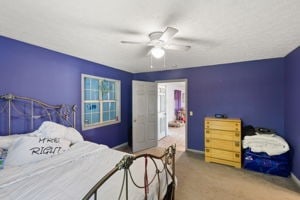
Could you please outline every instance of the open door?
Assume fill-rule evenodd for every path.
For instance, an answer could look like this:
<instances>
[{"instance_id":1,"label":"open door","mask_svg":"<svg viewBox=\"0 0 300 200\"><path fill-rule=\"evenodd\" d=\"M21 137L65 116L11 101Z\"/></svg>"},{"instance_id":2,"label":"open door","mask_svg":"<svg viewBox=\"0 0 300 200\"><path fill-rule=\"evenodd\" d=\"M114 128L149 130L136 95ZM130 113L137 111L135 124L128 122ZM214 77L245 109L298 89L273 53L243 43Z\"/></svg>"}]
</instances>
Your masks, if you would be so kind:
<instances>
[{"instance_id":1,"label":"open door","mask_svg":"<svg viewBox=\"0 0 300 200\"><path fill-rule=\"evenodd\" d=\"M133 112L132 120L133 118L132 127L132 151L135 152L149 148L157 146L157 92L156 83L152 82L136 81L132 81L132 114Z\"/></svg>"},{"instance_id":2,"label":"open door","mask_svg":"<svg viewBox=\"0 0 300 200\"><path fill-rule=\"evenodd\" d=\"M164 85L158 84L158 141L167 135L167 122L166 97L166 86Z\"/></svg>"}]
</instances>

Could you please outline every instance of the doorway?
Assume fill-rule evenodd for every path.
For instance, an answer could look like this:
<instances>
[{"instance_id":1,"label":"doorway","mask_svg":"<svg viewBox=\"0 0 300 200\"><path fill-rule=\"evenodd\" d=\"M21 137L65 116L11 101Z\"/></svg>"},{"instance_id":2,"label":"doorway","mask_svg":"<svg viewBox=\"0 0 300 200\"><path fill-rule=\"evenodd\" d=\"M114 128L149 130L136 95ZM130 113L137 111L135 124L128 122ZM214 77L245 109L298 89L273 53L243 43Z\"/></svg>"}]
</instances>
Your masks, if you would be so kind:
<instances>
[{"instance_id":1,"label":"doorway","mask_svg":"<svg viewBox=\"0 0 300 200\"><path fill-rule=\"evenodd\" d=\"M185 151L187 147L187 117L187 79L181 79L179 80L175 80L157 81L157 102L158 112L157 114L158 118L157 122L158 126L157 132L158 144L159 147L165 148L175 143L177 151Z\"/></svg>"}]
</instances>

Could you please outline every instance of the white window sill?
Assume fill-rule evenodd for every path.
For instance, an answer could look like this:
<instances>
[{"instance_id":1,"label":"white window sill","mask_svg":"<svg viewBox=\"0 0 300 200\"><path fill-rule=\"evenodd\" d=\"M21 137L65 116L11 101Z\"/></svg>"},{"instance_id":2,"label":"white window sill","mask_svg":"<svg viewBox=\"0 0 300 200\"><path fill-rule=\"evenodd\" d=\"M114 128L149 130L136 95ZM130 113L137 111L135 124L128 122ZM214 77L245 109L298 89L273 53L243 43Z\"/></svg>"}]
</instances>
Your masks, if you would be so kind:
<instances>
[{"instance_id":1,"label":"white window sill","mask_svg":"<svg viewBox=\"0 0 300 200\"><path fill-rule=\"evenodd\" d=\"M99 124L85 125L82 126L82 131L93 129L102 127L115 124L121 123L121 121L110 121L108 122L103 123Z\"/></svg>"}]
</instances>

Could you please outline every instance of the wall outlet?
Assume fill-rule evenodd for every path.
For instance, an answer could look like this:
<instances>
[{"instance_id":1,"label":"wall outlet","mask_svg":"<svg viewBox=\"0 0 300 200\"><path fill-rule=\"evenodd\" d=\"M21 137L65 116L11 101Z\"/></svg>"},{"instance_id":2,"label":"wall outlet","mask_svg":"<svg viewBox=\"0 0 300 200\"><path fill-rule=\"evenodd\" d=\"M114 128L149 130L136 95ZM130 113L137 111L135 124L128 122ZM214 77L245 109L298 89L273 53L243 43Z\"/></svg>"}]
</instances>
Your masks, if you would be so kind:
<instances>
[{"instance_id":1,"label":"wall outlet","mask_svg":"<svg viewBox=\"0 0 300 200\"><path fill-rule=\"evenodd\" d=\"M193 116L193 111L189 111L189 115L192 116Z\"/></svg>"}]
</instances>

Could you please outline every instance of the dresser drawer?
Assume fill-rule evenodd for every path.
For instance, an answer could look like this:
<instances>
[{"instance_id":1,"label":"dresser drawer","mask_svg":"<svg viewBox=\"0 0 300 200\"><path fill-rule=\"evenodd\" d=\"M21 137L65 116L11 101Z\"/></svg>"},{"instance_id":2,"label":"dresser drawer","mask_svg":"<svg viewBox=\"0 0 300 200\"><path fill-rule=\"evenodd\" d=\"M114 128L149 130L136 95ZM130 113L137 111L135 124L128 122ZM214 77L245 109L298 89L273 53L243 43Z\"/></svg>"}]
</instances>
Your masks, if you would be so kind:
<instances>
[{"instance_id":1,"label":"dresser drawer","mask_svg":"<svg viewBox=\"0 0 300 200\"><path fill-rule=\"evenodd\" d=\"M206 129L205 132L205 138L220 139L225 140L229 140L240 141L241 137L241 135L240 131L228 131L220 130L210 129Z\"/></svg>"},{"instance_id":2,"label":"dresser drawer","mask_svg":"<svg viewBox=\"0 0 300 200\"><path fill-rule=\"evenodd\" d=\"M238 152L234 152L223 150L209 148L205 148L205 156L215 158L231 161L238 162L242 161L241 160L241 154Z\"/></svg>"},{"instance_id":3,"label":"dresser drawer","mask_svg":"<svg viewBox=\"0 0 300 200\"><path fill-rule=\"evenodd\" d=\"M206 156L205 159L206 162L212 162L216 163L223 164L236 167L237 168L241 168L241 162L235 162L221 159L209 157Z\"/></svg>"},{"instance_id":4,"label":"dresser drawer","mask_svg":"<svg viewBox=\"0 0 300 200\"><path fill-rule=\"evenodd\" d=\"M236 131L241 131L241 125L240 121L232 121L210 120L206 120L205 123L205 129L215 129L219 130Z\"/></svg>"},{"instance_id":5,"label":"dresser drawer","mask_svg":"<svg viewBox=\"0 0 300 200\"><path fill-rule=\"evenodd\" d=\"M240 152L241 148L241 146L240 141L234 141L222 140L206 138L205 141L205 147L220 149L231 151L235 151Z\"/></svg>"}]
</instances>

